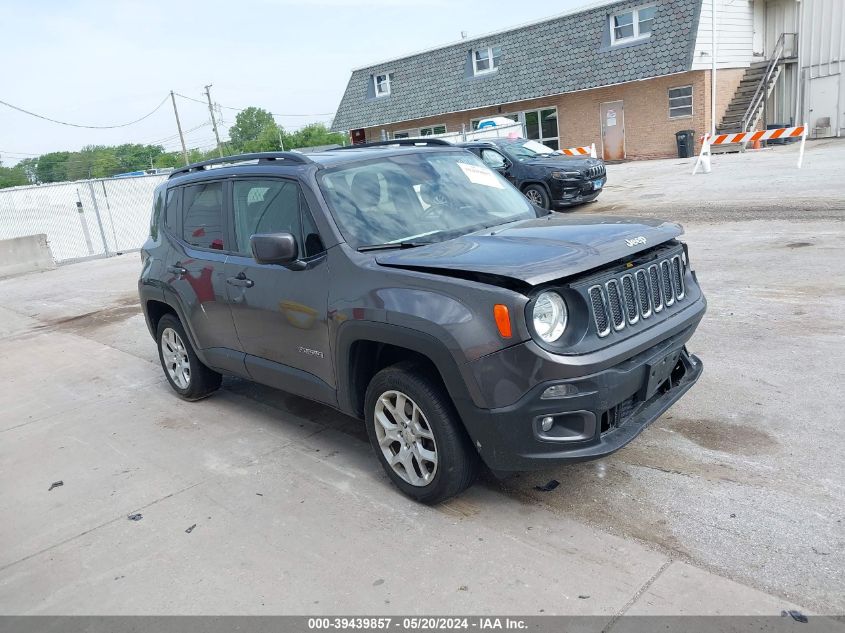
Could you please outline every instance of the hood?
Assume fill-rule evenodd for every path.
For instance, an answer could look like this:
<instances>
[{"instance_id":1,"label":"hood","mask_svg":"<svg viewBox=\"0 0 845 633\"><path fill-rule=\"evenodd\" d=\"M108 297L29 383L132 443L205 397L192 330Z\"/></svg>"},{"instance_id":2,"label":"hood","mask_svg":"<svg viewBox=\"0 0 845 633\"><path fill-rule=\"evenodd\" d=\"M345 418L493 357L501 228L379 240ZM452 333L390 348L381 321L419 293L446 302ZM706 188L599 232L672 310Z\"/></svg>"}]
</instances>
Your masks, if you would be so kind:
<instances>
[{"instance_id":1,"label":"hood","mask_svg":"<svg viewBox=\"0 0 845 633\"><path fill-rule=\"evenodd\" d=\"M571 276L629 256L672 239L684 233L680 225L656 219L637 219L601 216L564 216L554 213L544 217L521 221L469 234L442 242L405 250L380 253L374 259L383 266L450 271L465 271L506 277L533 285Z\"/></svg>"},{"instance_id":2,"label":"hood","mask_svg":"<svg viewBox=\"0 0 845 633\"><path fill-rule=\"evenodd\" d=\"M533 167L546 167L551 169L566 170L571 170L575 169L580 170L603 164L601 160L587 156L577 156L571 157L560 154L561 155L552 155L546 158L535 158L522 161L522 165L529 165Z\"/></svg>"}]
</instances>

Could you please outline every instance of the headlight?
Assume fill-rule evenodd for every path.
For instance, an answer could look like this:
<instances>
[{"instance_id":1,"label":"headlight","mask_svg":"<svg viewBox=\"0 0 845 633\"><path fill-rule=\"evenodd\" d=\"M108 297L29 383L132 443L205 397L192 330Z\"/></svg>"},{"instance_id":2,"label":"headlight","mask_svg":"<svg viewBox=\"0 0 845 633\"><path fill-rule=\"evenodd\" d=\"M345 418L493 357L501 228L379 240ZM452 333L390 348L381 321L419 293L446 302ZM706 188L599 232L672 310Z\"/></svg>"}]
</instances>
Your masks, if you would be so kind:
<instances>
[{"instance_id":1,"label":"headlight","mask_svg":"<svg viewBox=\"0 0 845 633\"><path fill-rule=\"evenodd\" d=\"M535 301L533 308L533 321L534 329L538 335L544 342L551 343L559 339L564 333L568 319L568 313L566 305L562 297L557 292L547 291L540 294Z\"/></svg>"},{"instance_id":2,"label":"headlight","mask_svg":"<svg viewBox=\"0 0 845 633\"><path fill-rule=\"evenodd\" d=\"M551 171L551 177L555 179L568 179L579 178L582 176L581 172L575 171Z\"/></svg>"}]
</instances>

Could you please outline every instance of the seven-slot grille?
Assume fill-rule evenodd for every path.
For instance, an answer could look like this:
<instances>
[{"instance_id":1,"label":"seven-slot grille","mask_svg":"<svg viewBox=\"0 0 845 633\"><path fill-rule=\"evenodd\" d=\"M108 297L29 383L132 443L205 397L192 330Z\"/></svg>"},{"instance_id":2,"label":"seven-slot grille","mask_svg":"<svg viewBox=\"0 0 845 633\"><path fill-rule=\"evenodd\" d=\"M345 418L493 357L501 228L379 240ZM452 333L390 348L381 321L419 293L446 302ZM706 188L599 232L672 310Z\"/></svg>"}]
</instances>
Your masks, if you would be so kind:
<instances>
[{"instance_id":1,"label":"seven-slot grille","mask_svg":"<svg viewBox=\"0 0 845 633\"><path fill-rule=\"evenodd\" d=\"M680 253L648 265L633 272L627 272L618 277L611 278L602 285L593 285L588 290L590 304L598 335L602 337L607 336L612 330L621 331L628 325L634 325L641 319L645 320L680 301L685 297L683 278L684 265Z\"/></svg>"},{"instance_id":2,"label":"seven-slot grille","mask_svg":"<svg viewBox=\"0 0 845 633\"><path fill-rule=\"evenodd\" d=\"M586 174L587 178L592 179L602 177L605 175L605 169L603 165L599 165L588 168Z\"/></svg>"}]
</instances>

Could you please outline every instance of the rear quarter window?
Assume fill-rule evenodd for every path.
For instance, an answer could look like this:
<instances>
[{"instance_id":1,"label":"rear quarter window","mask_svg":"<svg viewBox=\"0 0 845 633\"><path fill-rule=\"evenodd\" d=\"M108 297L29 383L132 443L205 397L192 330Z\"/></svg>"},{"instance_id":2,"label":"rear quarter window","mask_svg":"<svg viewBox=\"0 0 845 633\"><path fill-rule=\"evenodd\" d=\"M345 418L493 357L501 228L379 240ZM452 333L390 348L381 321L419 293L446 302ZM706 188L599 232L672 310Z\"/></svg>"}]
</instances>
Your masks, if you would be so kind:
<instances>
[{"instance_id":1,"label":"rear quarter window","mask_svg":"<svg viewBox=\"0 0 845 633\"><path fill-rule=\"evenodd\" d=\"M171 234L178 235L178 189L171 189L167 191L164 212L164 224L165 226Z\"/></svg>"}]
</instances>

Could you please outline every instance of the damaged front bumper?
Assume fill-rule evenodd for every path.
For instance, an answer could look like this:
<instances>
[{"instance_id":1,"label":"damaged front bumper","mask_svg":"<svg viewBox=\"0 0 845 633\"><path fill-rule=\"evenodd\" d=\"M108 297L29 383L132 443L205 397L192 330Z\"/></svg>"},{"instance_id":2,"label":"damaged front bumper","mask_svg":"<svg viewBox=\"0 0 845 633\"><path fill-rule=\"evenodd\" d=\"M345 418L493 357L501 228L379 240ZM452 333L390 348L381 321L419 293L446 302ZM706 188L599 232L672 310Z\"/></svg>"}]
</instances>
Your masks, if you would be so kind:
<instances>
[{"instance_id":1,"label":"damaged front bumper","mask_svg":"<svg viewBox=\"0 0 845 633\"><path fill-rule=\"evenodd\" d=\"M625 446L684 395L700 377L703 369L701 361L687 351L686 344L696 328L700 318L656 344L628 358L593 371L588 366L585 373L571 377L562 375L560 379L549 378L548 374L514 402L506 406L461 412L470 435L486 464L494 471L515 471L545 468L559 463L584 461L603 457ZM569 365L557 370L564 374ZM507 385L500 384L501 389L507 391Z\"/></svg>"}]
</instances>

